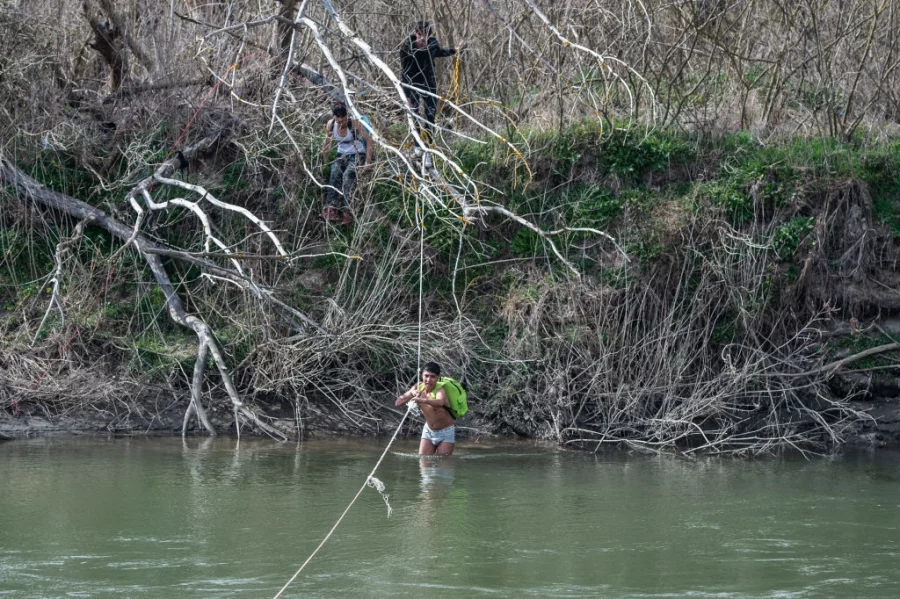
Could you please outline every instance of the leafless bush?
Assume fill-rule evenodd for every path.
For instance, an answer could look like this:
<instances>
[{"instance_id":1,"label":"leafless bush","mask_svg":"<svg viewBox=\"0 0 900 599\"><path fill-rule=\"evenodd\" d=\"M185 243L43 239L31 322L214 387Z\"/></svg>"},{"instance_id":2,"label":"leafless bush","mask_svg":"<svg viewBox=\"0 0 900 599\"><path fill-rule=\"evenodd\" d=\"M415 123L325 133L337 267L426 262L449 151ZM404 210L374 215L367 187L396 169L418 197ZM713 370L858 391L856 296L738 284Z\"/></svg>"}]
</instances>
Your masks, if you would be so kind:
<instances>
[{"instance_id":1,"label":"leafless bush","mask_svg":"<svg viewBox=\"0 0 900 599\"><path fill-rule=\"evenodd\" d=\"M667 268L625 282L617 288L556 283L525 273L510 293L505 314L510 331L507 350L510 360L498 376L515 382L497 396L495 410L515 428L526 432L589 448L615 443L656 450L735 452L751 454L792 447L808 450L839 444L866 416L852 408L848 398L834 399L825 385L826 373L818 369L824 361L818 327L822 314L798 324L788 307L779 308L770 276L771 253L721 223L715 236L696 230Z\"/></svg>"}]
</instances>

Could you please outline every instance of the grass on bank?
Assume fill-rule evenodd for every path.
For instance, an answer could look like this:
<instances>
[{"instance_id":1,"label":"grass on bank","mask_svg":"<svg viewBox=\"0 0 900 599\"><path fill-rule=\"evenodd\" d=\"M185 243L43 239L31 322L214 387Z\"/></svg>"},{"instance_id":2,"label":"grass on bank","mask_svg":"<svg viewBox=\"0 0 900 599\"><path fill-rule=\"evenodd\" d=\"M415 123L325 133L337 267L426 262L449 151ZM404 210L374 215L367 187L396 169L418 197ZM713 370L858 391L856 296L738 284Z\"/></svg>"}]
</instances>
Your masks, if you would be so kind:
<instances>
[{"instance_id":1,"label":"grass on bank","mask_svg":"<svg viewBox=\"0 0 900 599\"><path fill-rule=\"evenodd\" d=\"M724 221L736 229L763 230L767 237L755 240L770 247L774 259L785 263L780 273L788 283L800 273L795 257L813 230L817 199L833 182L854 177L869 185L875 218L900 239L900 141L869 147L861 139L848 142L819 138L790 140L782 144L763 144L746 132L700 140L666 131L645 131L626 124L604 129L595 121L583 121L557 132L522 132L514 141L527 155L531 178L507 146L494 140L484 144L461 142L452 150L465 170L501 192L493 199L548 230L563 225L603 229L614 236L632 259L627 265L610 258L611 251L583 233L559 237L559 246L595 286L623 290L671 256L684 241L680 234L688 223ZM495 312L510 289L504 266L531 265L563 280L568 276L535 233L512 222L491 220L487 231L460 226L450 213L426 214L426 243L437 251L436 263L425 271L424 292L439 304L452 307L451 292L468 295L471 307L499 348L508 325L495 324ZM82 319L101 338L137 339L152 329L157 341L134 341L140 363L156 367L184 360L178 351L169 352L163 339L177 330L164 316L161 296L138 292L151 278L144 268L129 257L118 268L116 280L105 292L112 298L96 316ZM297 222L320 209L319 190L296 184L295 173L271 170L272 161L236 155L218 169L213 191L223 201L249 206L264 218L279 223ZM18 223L0 217L0 275L5 309L37 316L46 306L37 297L40 278L52 267L52 251L60 231L49 221L44 229L22 229ZM300 263L279 284L295 305L317 317L348 260L331 255ZM52 161L41 158L27 169L51 188L108 207L114 198L94 180L74 167L74 159L55 152ZM392 222L405 229L411 226L412 199L398 183L381 181L370 189L370 198ZM196 224L183 209L147 226L165 232L173 243L199 249ZM362 239L368 247L352 247L349 236L328 238L330 250L376 256L392 242L384 225ZM226 329L235 300L208 285L196 298L214 309L210 316L212 326ZM116 244L105 233L89 230L78 260L97 265L116 251ZM717 321L714 339L726 344L742 331L739 320L729 308ZM308 269L331 273L322 289L308 289L291 279ZM239 239L247 235L240 221L226 216L217 219L216 226L223 237ZM238 333L221 339L237 358L249 355L253 341ZM418 271L399 277L398 298L415 298L418 293ZM188 269L177 276L181 286L196 285L199 274ZM384 276L377 268L360 267L359 282ZM462 239L464 251L455 283L450 276ZM99 294L102 277L93 276L93 291ZM202 172L188 175L202 181Z\"/></svg>"}]
</instances>

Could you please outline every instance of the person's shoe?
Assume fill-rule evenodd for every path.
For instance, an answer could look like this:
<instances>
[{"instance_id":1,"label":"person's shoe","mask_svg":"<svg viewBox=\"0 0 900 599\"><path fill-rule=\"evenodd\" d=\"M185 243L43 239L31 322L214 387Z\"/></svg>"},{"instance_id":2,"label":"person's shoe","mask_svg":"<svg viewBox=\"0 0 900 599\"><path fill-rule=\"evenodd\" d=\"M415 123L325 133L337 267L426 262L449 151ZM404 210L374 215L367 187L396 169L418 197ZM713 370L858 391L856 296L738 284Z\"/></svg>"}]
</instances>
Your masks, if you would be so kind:
<instances>
[{"instance_id":1,"label":"person's shoe","mask_svg":"<svg viewBox=\"0 0 900 599\"><path fill-rule=\"evenodd\" d=\"M323 219L327 222L336 222L341 220L340 214L336 208L332 206L327 206L323 212Z\"/></svg>"},{"instance_id":2,"label":"person's shoe","mask_svg":"<svg viewBox=\"0 0 900 599\"><path fill-rule=\"evenodd\" d=\"M343 216L341 222L341 224L345 226L350 224L353 222L354 218L352 214L348 211L344 211Z\"/></svg>"},{"instance_id":3,"label":"person's shoe","mask_svg":"<svg viewBox=\"0 0 900 599\"><path fill-rule=\"evenodd\" d=\"M421 157L423 152L421 148L418 146L414 146L414 155L417 157Z\"/></svg>"}]
</instances>

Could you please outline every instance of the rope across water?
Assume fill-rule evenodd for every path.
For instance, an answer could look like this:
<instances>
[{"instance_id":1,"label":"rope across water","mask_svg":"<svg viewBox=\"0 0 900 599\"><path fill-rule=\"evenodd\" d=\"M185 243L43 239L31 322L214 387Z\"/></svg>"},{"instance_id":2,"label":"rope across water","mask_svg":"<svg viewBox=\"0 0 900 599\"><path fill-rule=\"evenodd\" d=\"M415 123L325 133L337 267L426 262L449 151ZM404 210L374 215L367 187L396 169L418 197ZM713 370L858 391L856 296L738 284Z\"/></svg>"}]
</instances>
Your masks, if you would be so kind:
<instances>
[{"instance_id":1,"label":"rope across water","mask_svg":"<svg viewBox=\"0 0 900 599\"><path fill-rule=\"evenodd\" d=\"M295 573L279 591L274 595L273 599L278 599L288 587L298 576L330 538L365 488L370 484L377 469L380 465L397 436L411 410L410 405L399 424L386 448L361 487L329 531L315 549L303 563Z\"/></svg>"},{"instance_id":2,"label":"rope across water","mask_svg":"<svg viewBox=\"0 0 900 599\"><path fill-rule=\"evenodd\" d=\"M300 574L329 539L367 486L374 480L374 475L396 438L403 425L415 406L415 402L409 402L405 413L380 457L362 485L335 523L319 544L282 588L274 595L273 599L278 599L288 587ZM422 314L423 290L424 236L424 224L422 220L422 211L417 205L417 217L420 233L420 269L418 318L417 365L417 373L421 367Z\"/></svg>"}]
</instances>

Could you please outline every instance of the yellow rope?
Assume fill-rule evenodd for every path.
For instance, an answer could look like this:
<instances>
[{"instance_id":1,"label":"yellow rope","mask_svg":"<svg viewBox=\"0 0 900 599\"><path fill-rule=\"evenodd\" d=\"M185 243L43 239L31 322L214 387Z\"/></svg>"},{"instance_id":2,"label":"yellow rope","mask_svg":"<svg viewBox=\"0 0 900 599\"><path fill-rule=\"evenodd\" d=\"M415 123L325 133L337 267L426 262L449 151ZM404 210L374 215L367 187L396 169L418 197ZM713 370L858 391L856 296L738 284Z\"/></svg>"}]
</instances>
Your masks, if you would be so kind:
<instances>
[{"instance_id":1,"label":"yellow rope","mask_svg":"<svg viewBox=\"0 0 900 599\"><path fill-rule=\"evenodd\" d=\"M461 57L459 52L456 53L451 81L447 96L452 102L458 105L459 104L461 85Z\"/></svg>"},{"instance_id":2,"label":"yellow rope","mask_svg":"<svg viewBox=\"0 0 900 599\"><path fill-rule=\"evenodd\" d=\"M459 51L457 51L452 72L450 85L446 94L441 96L441 100L437 111L437 115L441 114L443 110L443 105L445 100L452 102L454 104L459 105L461 94L461 57ZM455 116L451 119L455 122Z\"/></svg>"}]
</instances>

